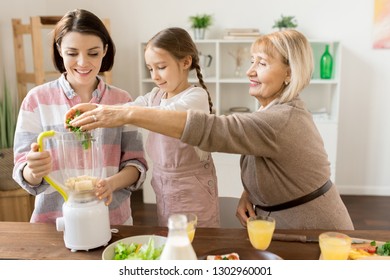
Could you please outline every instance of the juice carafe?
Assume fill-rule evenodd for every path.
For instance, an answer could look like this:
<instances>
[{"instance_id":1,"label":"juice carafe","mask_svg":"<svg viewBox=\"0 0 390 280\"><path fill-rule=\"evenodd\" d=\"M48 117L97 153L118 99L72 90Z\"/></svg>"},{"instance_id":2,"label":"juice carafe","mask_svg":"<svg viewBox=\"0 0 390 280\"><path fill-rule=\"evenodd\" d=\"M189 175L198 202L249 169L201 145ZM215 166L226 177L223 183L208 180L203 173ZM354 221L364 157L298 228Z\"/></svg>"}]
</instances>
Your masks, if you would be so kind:
<instances>
[{"instance_id":1,"label":"juice carafe","mask_svg":"<svg viewBox=\"0 0 390 280\"><path fill-rule=\"evenodd\" d=\"M168 222L168 226L169 230L167 240L162 253L159 260L197 260L197 257L189 239L187 232L187 219L185 215L181 214L174 214L169 217Z\"/></svg>"}]
</instances>

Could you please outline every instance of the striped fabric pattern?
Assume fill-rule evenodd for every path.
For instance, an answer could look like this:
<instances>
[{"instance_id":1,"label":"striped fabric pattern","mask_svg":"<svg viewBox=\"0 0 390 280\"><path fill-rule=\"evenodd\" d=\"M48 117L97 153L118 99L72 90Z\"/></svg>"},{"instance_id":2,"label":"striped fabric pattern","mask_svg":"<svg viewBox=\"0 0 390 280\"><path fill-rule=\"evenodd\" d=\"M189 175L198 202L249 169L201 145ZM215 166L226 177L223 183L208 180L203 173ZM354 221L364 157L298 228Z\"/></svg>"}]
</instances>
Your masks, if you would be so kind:
<instances>
[{"instance_id":1,"label":"striped fabric pattern","mask_svg":"<svg viewBox=\"0 0 390 280\"><path fill-rule=\"evenodd\" d=\"M63 197L44 180L39 186L31 186L23 179L22 172L26 164L26 156L30 149L31 143L36 142L39 134L44 131L53 130L58 133L67 132L64 126L64 115L71 107L81 102L80 97L73 91L64 74L58 79L31 89L23 101L19 112L14 145L15 165L13 173L14 180L30 194L36 195L35 208L30 222L55 223L56 218L62 215L62 209ZM103 174L107 177L114 175L123 167L129 165L135 166L141 173L139 180L133 185L114 193L113 201L110 205L110 221L112 225L122 224L131 219L130 196L132 191L141 188L146 176L147 166L144 154L142 135L135 126L126 125L118 128L103 128ZM99 83L90 102L100 104L112 105L130 102L132 98L128 92L107 84L98 76ZM50 177L59 178L58 166L54 163ZM50 151L53 147L49 141L46 149Z\"/></svg>"}]
</instances>

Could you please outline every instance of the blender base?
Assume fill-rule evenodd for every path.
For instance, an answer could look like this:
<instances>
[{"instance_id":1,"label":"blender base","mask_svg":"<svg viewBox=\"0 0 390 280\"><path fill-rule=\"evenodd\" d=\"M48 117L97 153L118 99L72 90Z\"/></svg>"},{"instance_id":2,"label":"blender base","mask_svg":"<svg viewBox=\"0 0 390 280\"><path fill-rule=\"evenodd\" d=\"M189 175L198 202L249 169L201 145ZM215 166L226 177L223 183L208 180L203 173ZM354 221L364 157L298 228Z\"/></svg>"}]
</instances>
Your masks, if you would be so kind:
<instances>
[{"instance_id":1,"label":"blender base","mask_svg":"<svg viewBox=\"0 0 390 280\"><path fill-rule=\"evenodd\" d=\"M64 231L64 239L65 247L69 249L73 252L80 250L88 251L88 250L97 248L102 246L106 246L112 237L109 219L109 212L108 208L103 201L93 200L94 201L84 202L84 203L68 201L63 204L63 217L57 218L56 222L58 231Z\"/></svg>"}]
</instances>

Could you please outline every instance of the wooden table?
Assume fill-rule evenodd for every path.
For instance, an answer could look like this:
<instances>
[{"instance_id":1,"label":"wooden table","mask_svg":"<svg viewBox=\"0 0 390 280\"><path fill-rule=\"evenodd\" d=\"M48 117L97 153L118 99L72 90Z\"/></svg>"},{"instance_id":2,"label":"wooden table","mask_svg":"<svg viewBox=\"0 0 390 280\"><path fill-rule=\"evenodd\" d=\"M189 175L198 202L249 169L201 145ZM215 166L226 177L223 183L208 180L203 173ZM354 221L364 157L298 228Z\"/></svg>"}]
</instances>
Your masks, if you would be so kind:
<instances>
[{"instance_id":1,"label":"wooden table","mask_svg":"<svg viewBox=\"0 0 390 280\"><path fill-rule=\"evenodd\" d=\"M34 224L26 222L0 222L0 259L31 259L76 260L80 259L89 260L98 260L102 258L103 247L88 251L78 251L73 253L64 246L63 236L63 232L58 232L54 224ZM215 249L232 248L241 248L252 249L247 233L245 229L197 228L193 246L198 256L202 256ZM291 260L315 260L319 258L320 252L318 243L287 242L281 241L272 241L268 250L284 259ZM137 235L154 234L165 236L167 235L167 228L161 227L139 226L115 226L120 231L114 234L110 243L126 237ZM341 231L352 237L383 241L390 240L390 230L356 230L354 231ZM276 230L276 233L297 234L316 237L325 230Z\"/></svg>"}]
</instances>

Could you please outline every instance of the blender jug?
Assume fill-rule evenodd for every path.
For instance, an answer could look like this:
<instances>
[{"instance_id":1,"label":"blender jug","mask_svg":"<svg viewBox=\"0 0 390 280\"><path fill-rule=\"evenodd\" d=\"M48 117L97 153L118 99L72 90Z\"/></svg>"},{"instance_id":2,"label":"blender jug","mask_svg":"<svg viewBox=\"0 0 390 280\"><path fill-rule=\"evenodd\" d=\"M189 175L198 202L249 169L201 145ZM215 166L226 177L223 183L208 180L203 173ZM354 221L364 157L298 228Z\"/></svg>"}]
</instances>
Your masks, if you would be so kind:
<instances>
[{"instance_id":1,"label":"blender jug","mask_svg":"<svg viewBox=\"0 0 390 280\"><path fill-rule=\"evenodd\" d=\"M72 132L60 133L52 131L43 132L38 138L38 143L42 151L44 148L44 138L50 137L52 139L47 139L51 146L51 151L53 162L53 171L44 179L62 195L64 199L64 203L62 207L63 217L58 217L56 221L57 231L64 231L64 238L65 246L73 252L80 250L87 250L107 245L112 236L111 233L108 208L103 201L97 199L95 195L95 188L99 180L103 177L102 170L103 157L102 148L102 141L101 128L90 132L82 132L76 133Z\"/></svg>"}]
</instances>

